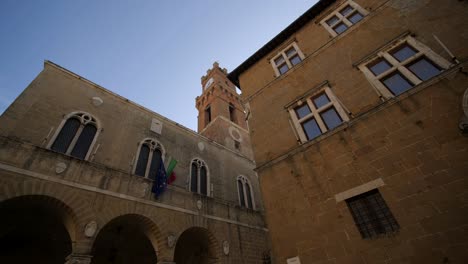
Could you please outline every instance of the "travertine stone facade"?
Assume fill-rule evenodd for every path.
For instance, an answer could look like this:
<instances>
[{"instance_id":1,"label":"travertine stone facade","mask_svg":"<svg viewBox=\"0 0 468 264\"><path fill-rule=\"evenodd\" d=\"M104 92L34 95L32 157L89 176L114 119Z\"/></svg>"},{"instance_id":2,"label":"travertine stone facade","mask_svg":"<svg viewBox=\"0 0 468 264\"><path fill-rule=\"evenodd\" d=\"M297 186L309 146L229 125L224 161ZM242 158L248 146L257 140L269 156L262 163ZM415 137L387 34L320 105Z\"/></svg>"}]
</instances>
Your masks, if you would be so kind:
<instances>
[{"instance_id":1,"label":"travertine stone facade","mask_svg":"<svg viewBox=\"0 0 468 264\"><path fill-rule=\"evenodd\" d=\"M297 256L304 263L465 263L468 258L468 206L468 139L458 126L465 113L462 108L463 95L468 87L467 61L468 57L468 6L466 1L423 0L419 1L381 0L357 0L353 1L366 11L362 19L337 36L333 36L321 23L350 1L322 0L229 75L230 79L242 89L242 98L250 107L249 127L272 243L272 248L277 264ZM364 74L361 67L385 51L392 51L398 40L411 37L424 46L425 55L432 52L440 56L440 73L416 85L404 93L388 98ZM299 133L305 127L295 126L295 107L303 105L306 99L327 87L337 99L333 106L341 107L349 120L315 138L301 140ZM378 190L399 225L397 232L386 232L371 239L363 239L347 204L349 199L372 190ZM304 59L282 75L275 74L271 59L295 42L304 55Z\"/></svg>"},{"instance_id":2,"label":"travertine stone facade","mask_svg":"<svg viewBox=\"0 0 468 264\"><path fill-rule=\"evenodd\" d=\"M36 260L34 254L20 258L13 253L4 254L2 263L29 263L34 260L52 263L171 263L177 258L183 263L261 263L264 252L268 252L267 233L262 216L263 209L254 162L240 152L217 143L103 88L53 63L46 61L43 70L5 112L0 118L0 210L2 215L15 211L1 223L2 238L29 239L28 234L15 235L16 230L29 225L35 226L32 234L38 242L38 248L54 245L57 256L53 262L44 252ZM50 146L66 116L77 111L88 113L96 119L98 134L85 161L52 151ZM162 145L163 160L167 166L172 157L178 161L175 170L177 178L160 197L156 198L151 192L153 181L134 174L139 147L148 137ZM206 165L208 173L208 196L190 192L191 161L195 159L202 160ZM237 186L237 176L247 177L250 181L256 210L240 208ZM65 229L59 230L53 227L47 232L47 225L54 221ZM163 125L160 133L151 130L151 125L155 122ZM35 219L36 215L28 215L28 209L32 212L38 211L37 223L29 223L27 219ZM58 245L54 237L63 237L64 242ZM181 240L190 241L180 245Z\"/></svg>"}]
</instances>

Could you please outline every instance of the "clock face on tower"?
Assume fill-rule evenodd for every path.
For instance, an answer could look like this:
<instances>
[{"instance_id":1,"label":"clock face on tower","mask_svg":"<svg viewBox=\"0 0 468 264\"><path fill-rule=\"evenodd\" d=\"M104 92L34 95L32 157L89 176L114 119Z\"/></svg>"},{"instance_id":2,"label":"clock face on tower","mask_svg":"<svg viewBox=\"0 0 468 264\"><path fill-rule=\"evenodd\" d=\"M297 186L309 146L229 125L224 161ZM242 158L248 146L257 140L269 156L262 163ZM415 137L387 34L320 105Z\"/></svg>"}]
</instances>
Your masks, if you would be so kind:
<instances>
[{"instance_id":1,"label":"clock face on tower","mask_svg":"<svg viewBox=\"0 0 468 264\"><path fill-rule=\"evenodd\" d=\"M213 78L210 78L206 83L204 87L203 86L203 90L205 90L210 87L211 84L213 84L214 80Z\"/></svg>"}]
</instances>

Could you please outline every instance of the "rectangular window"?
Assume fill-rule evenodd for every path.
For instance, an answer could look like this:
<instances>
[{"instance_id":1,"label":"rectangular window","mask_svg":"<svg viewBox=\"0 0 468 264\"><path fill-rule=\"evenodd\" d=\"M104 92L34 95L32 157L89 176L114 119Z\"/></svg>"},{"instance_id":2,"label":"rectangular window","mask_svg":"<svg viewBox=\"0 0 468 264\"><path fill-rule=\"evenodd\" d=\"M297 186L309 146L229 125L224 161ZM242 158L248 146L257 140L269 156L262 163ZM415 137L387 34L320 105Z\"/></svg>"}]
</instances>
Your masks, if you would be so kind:
<instances>
[{"instance_id":1,"label":"rectangular window","mask_svg":"<svg viewBox=\"0 0 468 264\"><path fill-rule=\"evenodd\" d=\"M349 0L340 6L333 12L322 20L321 23L330 33L332 36L336 36L346 31L350 27L362 20L368 13L368 12L353 1Z\"/></svg>"},{"instance_id":2,"label":"rectangular window","mask_svg":"<svg viewBox=\"0 0 468 264\"><path fill-rule=\"evenodd\" d=\"M397 96L407 91L416 85L433 77L449 67L450 63L410 36L396 42L388 47L381 50L375 56L370 58L365 62L359 65L359 68L374 85L382 96L386 98Z\"/></svg>"},{"instance_id":3,"label":"rectangular window","mask_svg":"<svg viewBox=\"0 0 468 264\"><path fill-rule=\"evenodd\" d=\"M206 124L204 125L208 125L211 121L211 109L209 105L205 110L205 122Z\"/></svg>"},{"instance_id":4,"label":"rectangular window","mask_svg":"<svg viewBox=\"0 0 468 264\"><path fill-rule=\"evenodd\" d=\"M329 86L303 101L299 101L295 106L291 106L289 109L290 114L299 136L302 143L313 139L328 131L330 131L349 119L341 104L333 94Z\"/></svg>"},{"instance_id":5,"label":"rectangular window","mask_svg":"<svg viewBox=\"0 0 468 264\"><path fill-rule=\"evenodd\" d=\"M383 234L391 233L395 232L399 229L399 225L379 192L378 188L345 200L350 210L356 225L363 238L373 238Z\"/></svg>"},{"instance_id":6,"label":"rectangular window","mask_svg":"<svg viewBox=\"0 0 468 264\"><path fill-rule=\"evenodd\" d=\"M279 76L285 73L290 69L301 62L304 58L304 56L300 50L299 49L296 43L292 43L292 44L288 46L280 52L275 57L271 59L270 63L271 63L277 76Z\"/></svg>"}]
</instances>

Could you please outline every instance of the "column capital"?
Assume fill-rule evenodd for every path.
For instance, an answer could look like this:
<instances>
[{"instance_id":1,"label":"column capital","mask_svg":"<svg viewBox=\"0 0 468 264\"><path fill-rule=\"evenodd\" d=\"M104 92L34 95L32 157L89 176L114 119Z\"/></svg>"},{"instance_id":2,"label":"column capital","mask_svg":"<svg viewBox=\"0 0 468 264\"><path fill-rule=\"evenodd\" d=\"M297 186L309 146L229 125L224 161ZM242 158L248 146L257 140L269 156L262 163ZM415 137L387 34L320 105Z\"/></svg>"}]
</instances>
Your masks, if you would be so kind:
<instances>
[{"instance_id":1,"label":"column capital","mask_svg":"<svg viewBox=\"0 0 468 264\"><path fill-rule=\"evenodd\" d=\"M70 254L66 259L65 264L90 264L91 262L92 256L88 255L74 254Z\"/></svg>"}]
</instances>

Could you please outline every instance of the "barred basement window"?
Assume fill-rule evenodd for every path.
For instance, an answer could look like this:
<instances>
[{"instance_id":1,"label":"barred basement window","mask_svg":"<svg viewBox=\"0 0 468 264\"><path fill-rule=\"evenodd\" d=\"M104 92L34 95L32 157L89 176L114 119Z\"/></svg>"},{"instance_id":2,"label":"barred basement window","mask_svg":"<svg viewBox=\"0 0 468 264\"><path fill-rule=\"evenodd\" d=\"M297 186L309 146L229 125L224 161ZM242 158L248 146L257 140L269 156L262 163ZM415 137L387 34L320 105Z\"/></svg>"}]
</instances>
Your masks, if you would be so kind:
<instances>
[{"instance_id":1,"label":"barred basement window","mask_svg":"<svg viewBox=\"0 0 468 264\"><path fill-rule=\"evenodd\" d=\"M365 9L361 7L352 0L347 1L339 7L334 12L323 19L321 23L327 31L329 31L332 36L336 36L346 31L350 27L362 20L368 13Z\"/></svg>"},{"instance_id":2,"label":"barred basement window","mask_svg":"<svg viewBox=\"0 0 468 264\"><path fill-rule=\"evenodd\" d=\"M204 161L203 161L199 159L195 159L191 162L190 185L190 191L193 192L208 196L210 195L210 191L208 187L210 184L208 169Z\"/></svg>"},{"instance_id":3,"label":"barred basement window","mask_svg":"<svg viewBox=\"0 0 468 264\"><path fill-rule=\"evenodd\" d=\"M301 142L305 142L313 139L330 130L334 129L345 121L349 120L348 116L342 106L329 87L327 86L319 92L305 99L305 102L300 100L295 105L290 107L289 110L291 117Z\"/></svg>"},{"instance_id":4,"label":"barred basement window","mask_svg":"<svg viewBox=\"0 0 468 264\"><path fill-rule=\"evenodd\" d=\"M74 112L66 117L57 131L59 131L50 142L48 148L55 151L81 159L86 160L88 157L97 136L97 120L88 113L80 112Z\"/></svg>"},{"instance_id":5,"label":"barred basement window","mask_svg":"<svg viewBox=\"0 0 468 264\"><path fill-rule=\"evenodd\" d=\"M383 234L395 232L399 229L399 225L379 192L377 188L373 190L345 200L350 209L356 225L358 228L363 238L373 238Z\"/></svg>"},{"instance_id":6,"label":"barred basement window","mask_svg":"<svg viewBox=\"0 0 468 264\"><path fill-rule=\"evenodd\" d=\"M253 198L253 194L249 180L246 177L242 176L238 176L237 181L238 193L239 199L239 203L241 207L247 207L245 208L255 209L255 204Z\"/></svg>"},{"instance_id":7,"label":"barred basement window","mask_svg":"<svg viewBox=\"0 0 468 264\"><path fill-rule=\"evenodd\" d=\"M408 36L396 42L392 45L378 52L376 56L359 65L359 68L382 96L388 98L400 95L413 87L437 75L450 66L449 62L435 53L427 47L417 41L412 36Z\"/></svg>"},{"instance_id":8,"label":"barred basement window","mask_svg":"<svg viewBox=\"0 0 468 264\"><path fill-rule=\"evenodd\" d=\"M156 179L156 175L158 170L160 166L163 161L163 157L164 151L162 145L154 139L144 139L140 144L136 160L136 165L134 170L134 174L140 176L154 180Z\"/></svg>"},{"instance_id":9,"label":"barred basement window","mask_svg":"<svg viewBox=\"0 0 468 264\"><path fill-rule=\"evenodd\" d=\"M275 57L270 60L271 65L272 65L275 72L276 76L279 76L285 73L290 69L301 62L304 58L303 54L296 43L293 43L287 47L280 52Z\"/></svg>"}]
</instances>

